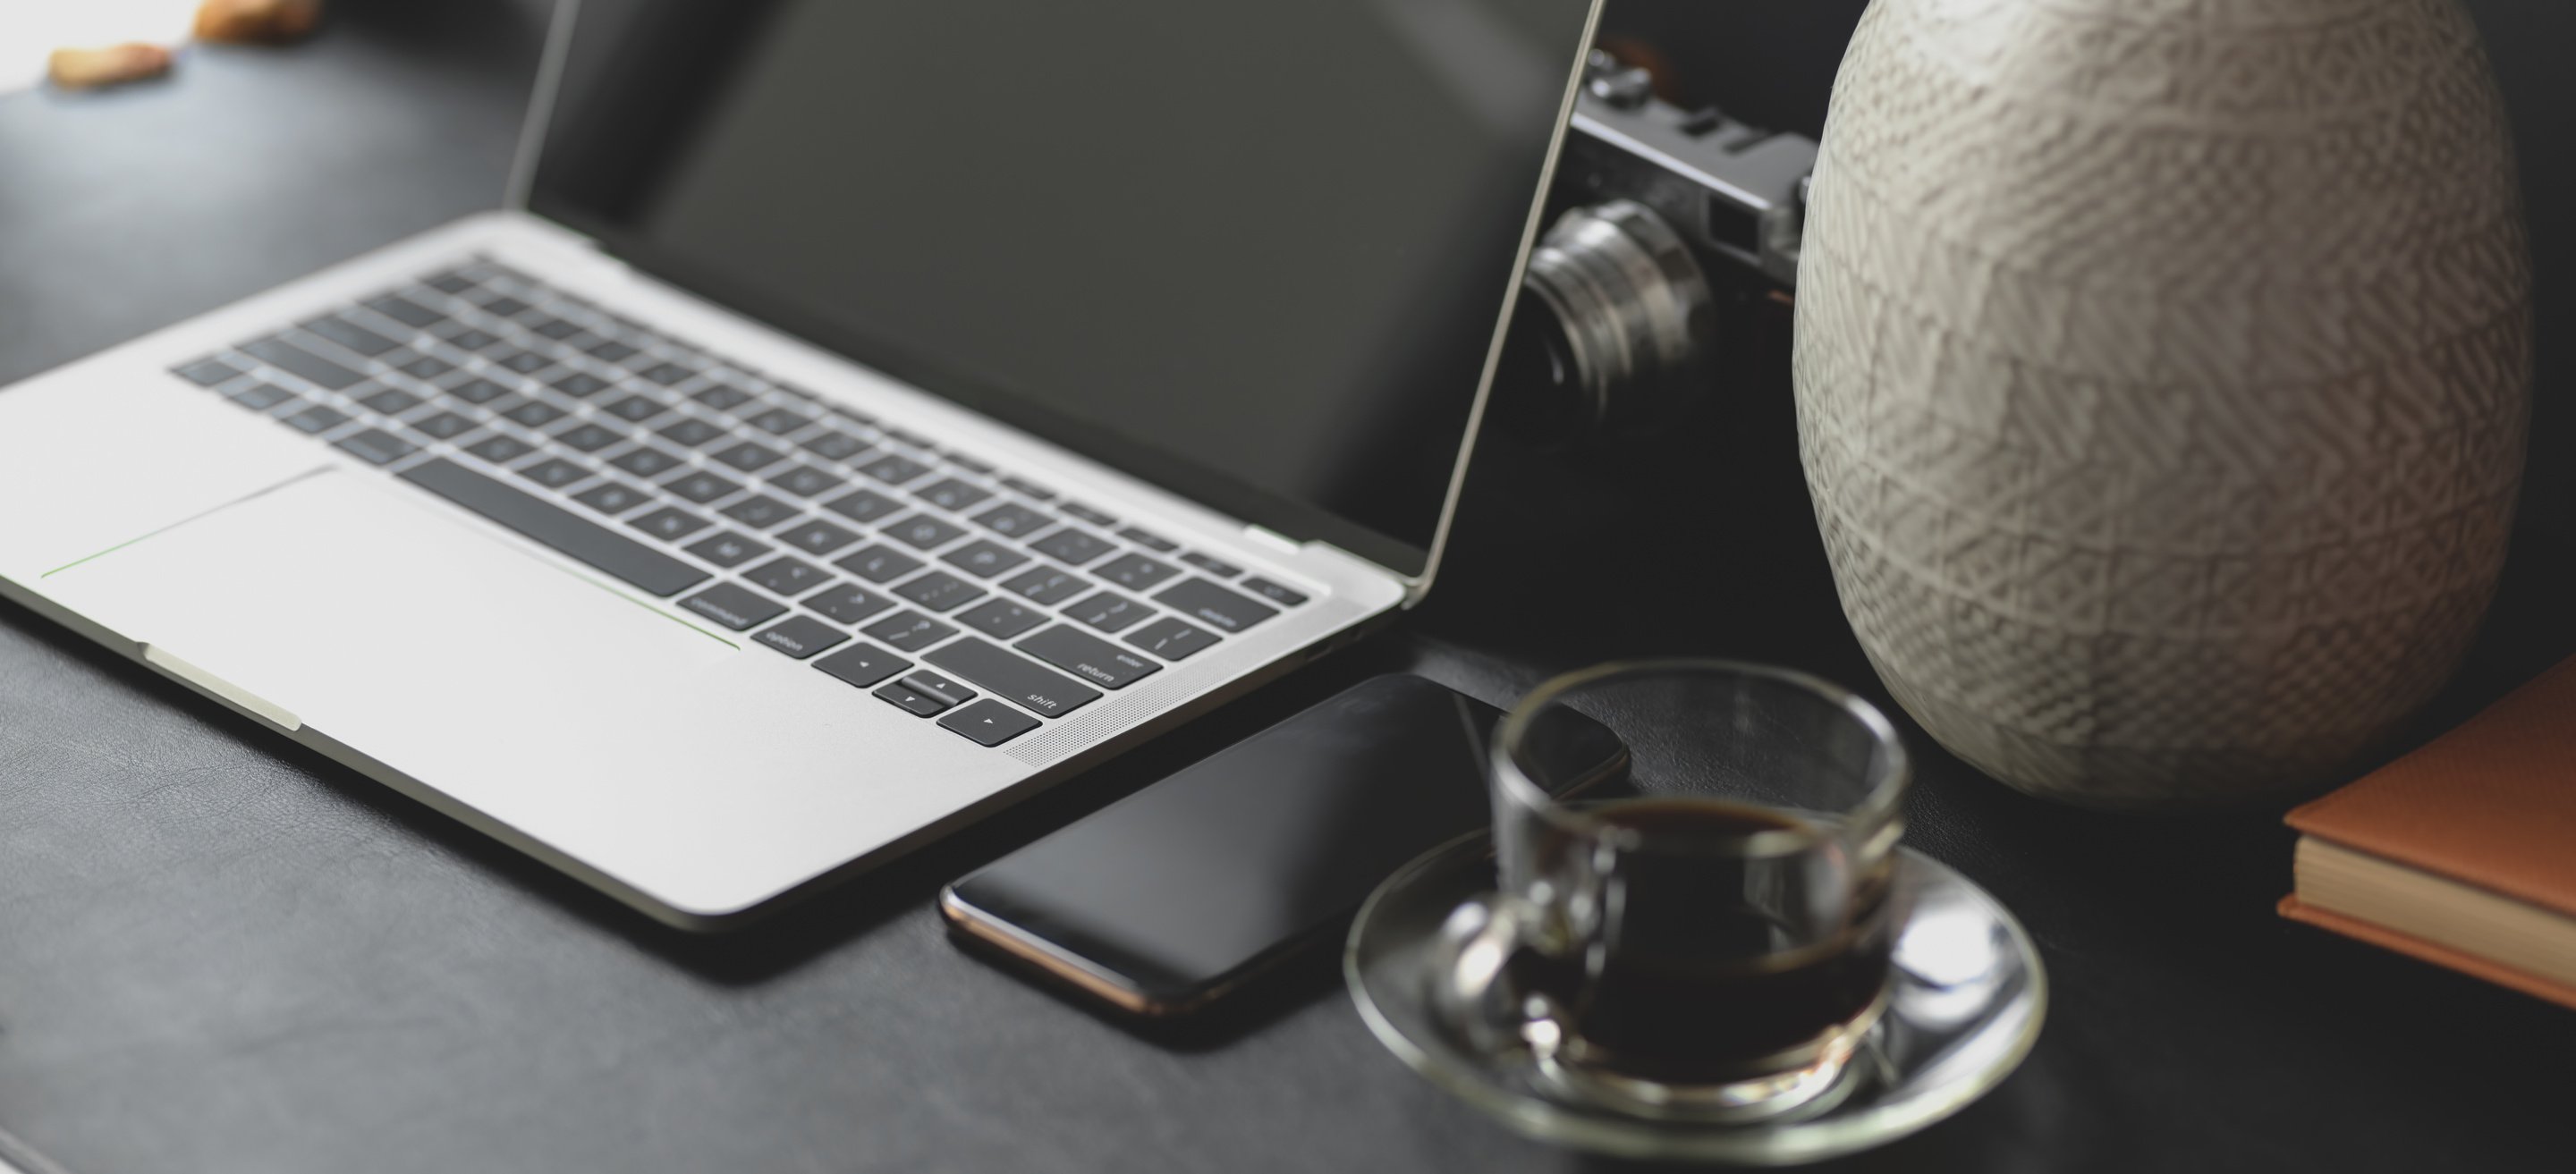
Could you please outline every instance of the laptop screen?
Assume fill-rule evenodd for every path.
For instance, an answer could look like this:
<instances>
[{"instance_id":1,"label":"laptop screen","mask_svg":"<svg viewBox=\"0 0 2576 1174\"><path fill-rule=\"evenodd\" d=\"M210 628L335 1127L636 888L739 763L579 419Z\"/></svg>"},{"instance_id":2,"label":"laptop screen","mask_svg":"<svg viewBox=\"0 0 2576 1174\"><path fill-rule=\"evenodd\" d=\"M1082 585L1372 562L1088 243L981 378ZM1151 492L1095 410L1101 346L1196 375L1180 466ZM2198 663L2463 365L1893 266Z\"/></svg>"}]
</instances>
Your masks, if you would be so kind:
<instances>
[{"instance_id":1,"label":"laptop screen","mask_svg":"<svg viewBox=\"0 0 2576 1174\"><path fill-rule=\"evenodd\" d=\"M582 0L529 204L650 273L1213 507L1300 539L1322 539L1409 574L1425 568L1590 21L1591 0L765 0Z\"/></svg>"}]
</instances>

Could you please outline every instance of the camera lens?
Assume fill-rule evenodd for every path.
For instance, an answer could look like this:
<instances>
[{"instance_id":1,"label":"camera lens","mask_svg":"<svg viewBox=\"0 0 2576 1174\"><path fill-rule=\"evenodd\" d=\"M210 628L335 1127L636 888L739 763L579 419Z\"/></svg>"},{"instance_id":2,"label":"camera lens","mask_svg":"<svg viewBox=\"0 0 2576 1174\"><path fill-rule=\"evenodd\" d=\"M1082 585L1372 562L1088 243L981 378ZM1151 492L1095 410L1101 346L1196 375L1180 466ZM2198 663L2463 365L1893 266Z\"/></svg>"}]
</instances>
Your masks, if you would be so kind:
<instances>
[{"instance_id":1,"label":"camera lens","mask_svg":"<svg viewBox=\"0 0 2576 1174\"><path fill-rule=\"evenodd\" d=\"M1532 440L1563 441L1662 419L1704 389L1715 319L1712 289L1687 244L1659 215L1635 201L1619 200L1565 212L1533 252L1497 379L1497 411L1507 427Z\"/></svg>"},{"instance_id":2,"label":"camera lens","mask_svg":"<svg viewBox=\"0 0 2576 1174\"><path fill-rule=\"evenodd\" d=\"M1500 358L1490 410L1498 424L1528 442L1552 445L1589 434L1599 425L1593 410L1595 402L1581 388L1573 342L1567 337L1559 314L1540 297L1526 294L1517 304Z\"/></svg>"}]
</instances>

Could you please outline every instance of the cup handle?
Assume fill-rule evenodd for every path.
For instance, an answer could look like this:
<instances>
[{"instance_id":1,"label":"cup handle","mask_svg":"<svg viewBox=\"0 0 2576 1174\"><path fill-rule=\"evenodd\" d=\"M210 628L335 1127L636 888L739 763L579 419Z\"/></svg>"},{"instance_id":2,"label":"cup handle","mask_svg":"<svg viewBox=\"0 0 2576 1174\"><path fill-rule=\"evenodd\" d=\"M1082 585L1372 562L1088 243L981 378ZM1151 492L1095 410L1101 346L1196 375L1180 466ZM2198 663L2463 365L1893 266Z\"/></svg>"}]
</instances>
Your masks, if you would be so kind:
<instances>
[{"instance_id":1,"label":"cup handle","mask_svg":"<svg viewBox=\"0 0 2576 1174\"><path fill-rule=\"evenodd\" d=\"M1445 919L1434 949L1433 1004L1445 1021L1464 1032L1473 1048L1489 1053L1526 1045L1552 1051L1559 1019L1556 997L1526 985L1526 971L1516 964L1529 957L1561 955L1563 945L1542 908L1524 898L1513 894L1489 892L1467 899Z\"/></svg>"}]
</instances>

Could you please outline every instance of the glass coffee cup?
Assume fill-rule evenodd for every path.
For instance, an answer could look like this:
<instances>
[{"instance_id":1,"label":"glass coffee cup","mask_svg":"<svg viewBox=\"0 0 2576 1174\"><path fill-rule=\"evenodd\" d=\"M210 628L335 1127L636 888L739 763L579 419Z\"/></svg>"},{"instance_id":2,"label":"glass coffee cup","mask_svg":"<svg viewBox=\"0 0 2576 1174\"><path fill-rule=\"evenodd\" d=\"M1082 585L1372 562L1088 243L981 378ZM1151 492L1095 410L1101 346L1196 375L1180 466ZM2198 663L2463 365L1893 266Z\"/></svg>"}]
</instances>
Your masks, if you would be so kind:
<instances>
[{"instance_id":1,"label":"glass coffee cup","mask_svg":"<svg viewBox=\"0 0 2576 1174\"><path fill-rule=\"evenodd\" d=\"M1558 1095L1634 1114L1731 1125L1826 1108L1853 1054L1885 1008L1892 946L1907 914L1894 879L1909 765L1900 740L1884 715L1846 690L1795 672L1735 662L1695 660L1611 664L1549 681L1506 717L1495 733L1490 766L1498 889L1461 905L1444 925L1434 967L1432 1004L1469 1046L1487 1054L1523 1047ZM1599 728L1615 730L1629 750L1625 770L1599 780Z\"/></svg>"}]
</instances>

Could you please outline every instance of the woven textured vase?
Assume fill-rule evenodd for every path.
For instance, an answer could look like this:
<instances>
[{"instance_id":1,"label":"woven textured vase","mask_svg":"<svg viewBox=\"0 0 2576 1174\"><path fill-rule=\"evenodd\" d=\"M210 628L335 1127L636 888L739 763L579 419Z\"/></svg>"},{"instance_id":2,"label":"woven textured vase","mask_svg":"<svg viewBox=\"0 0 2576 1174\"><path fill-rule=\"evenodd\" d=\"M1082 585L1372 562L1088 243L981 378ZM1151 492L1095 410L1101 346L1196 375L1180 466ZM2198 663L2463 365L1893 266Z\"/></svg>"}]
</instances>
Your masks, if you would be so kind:
<instances>
[{"instance_id":1,"label":"woven textured vase","mask_svg":"<svg viewBox=\"0 0 2576 1174\"><path fill-rule=\"evenodd\" d=\"M2473 25L2455 0L1875 0L1842 64L1813 186L1797 304L1796 376L1802 459L1846 613L1893 696L1952 752L2025 791L2102 808L2186 807L2273 802L2338 779L2379 746L2453 673L2485 610L2504 556L2524 455L2530 364L2529 268L2512 152L2500 99Z\"/></svg>"}]
</instances>

